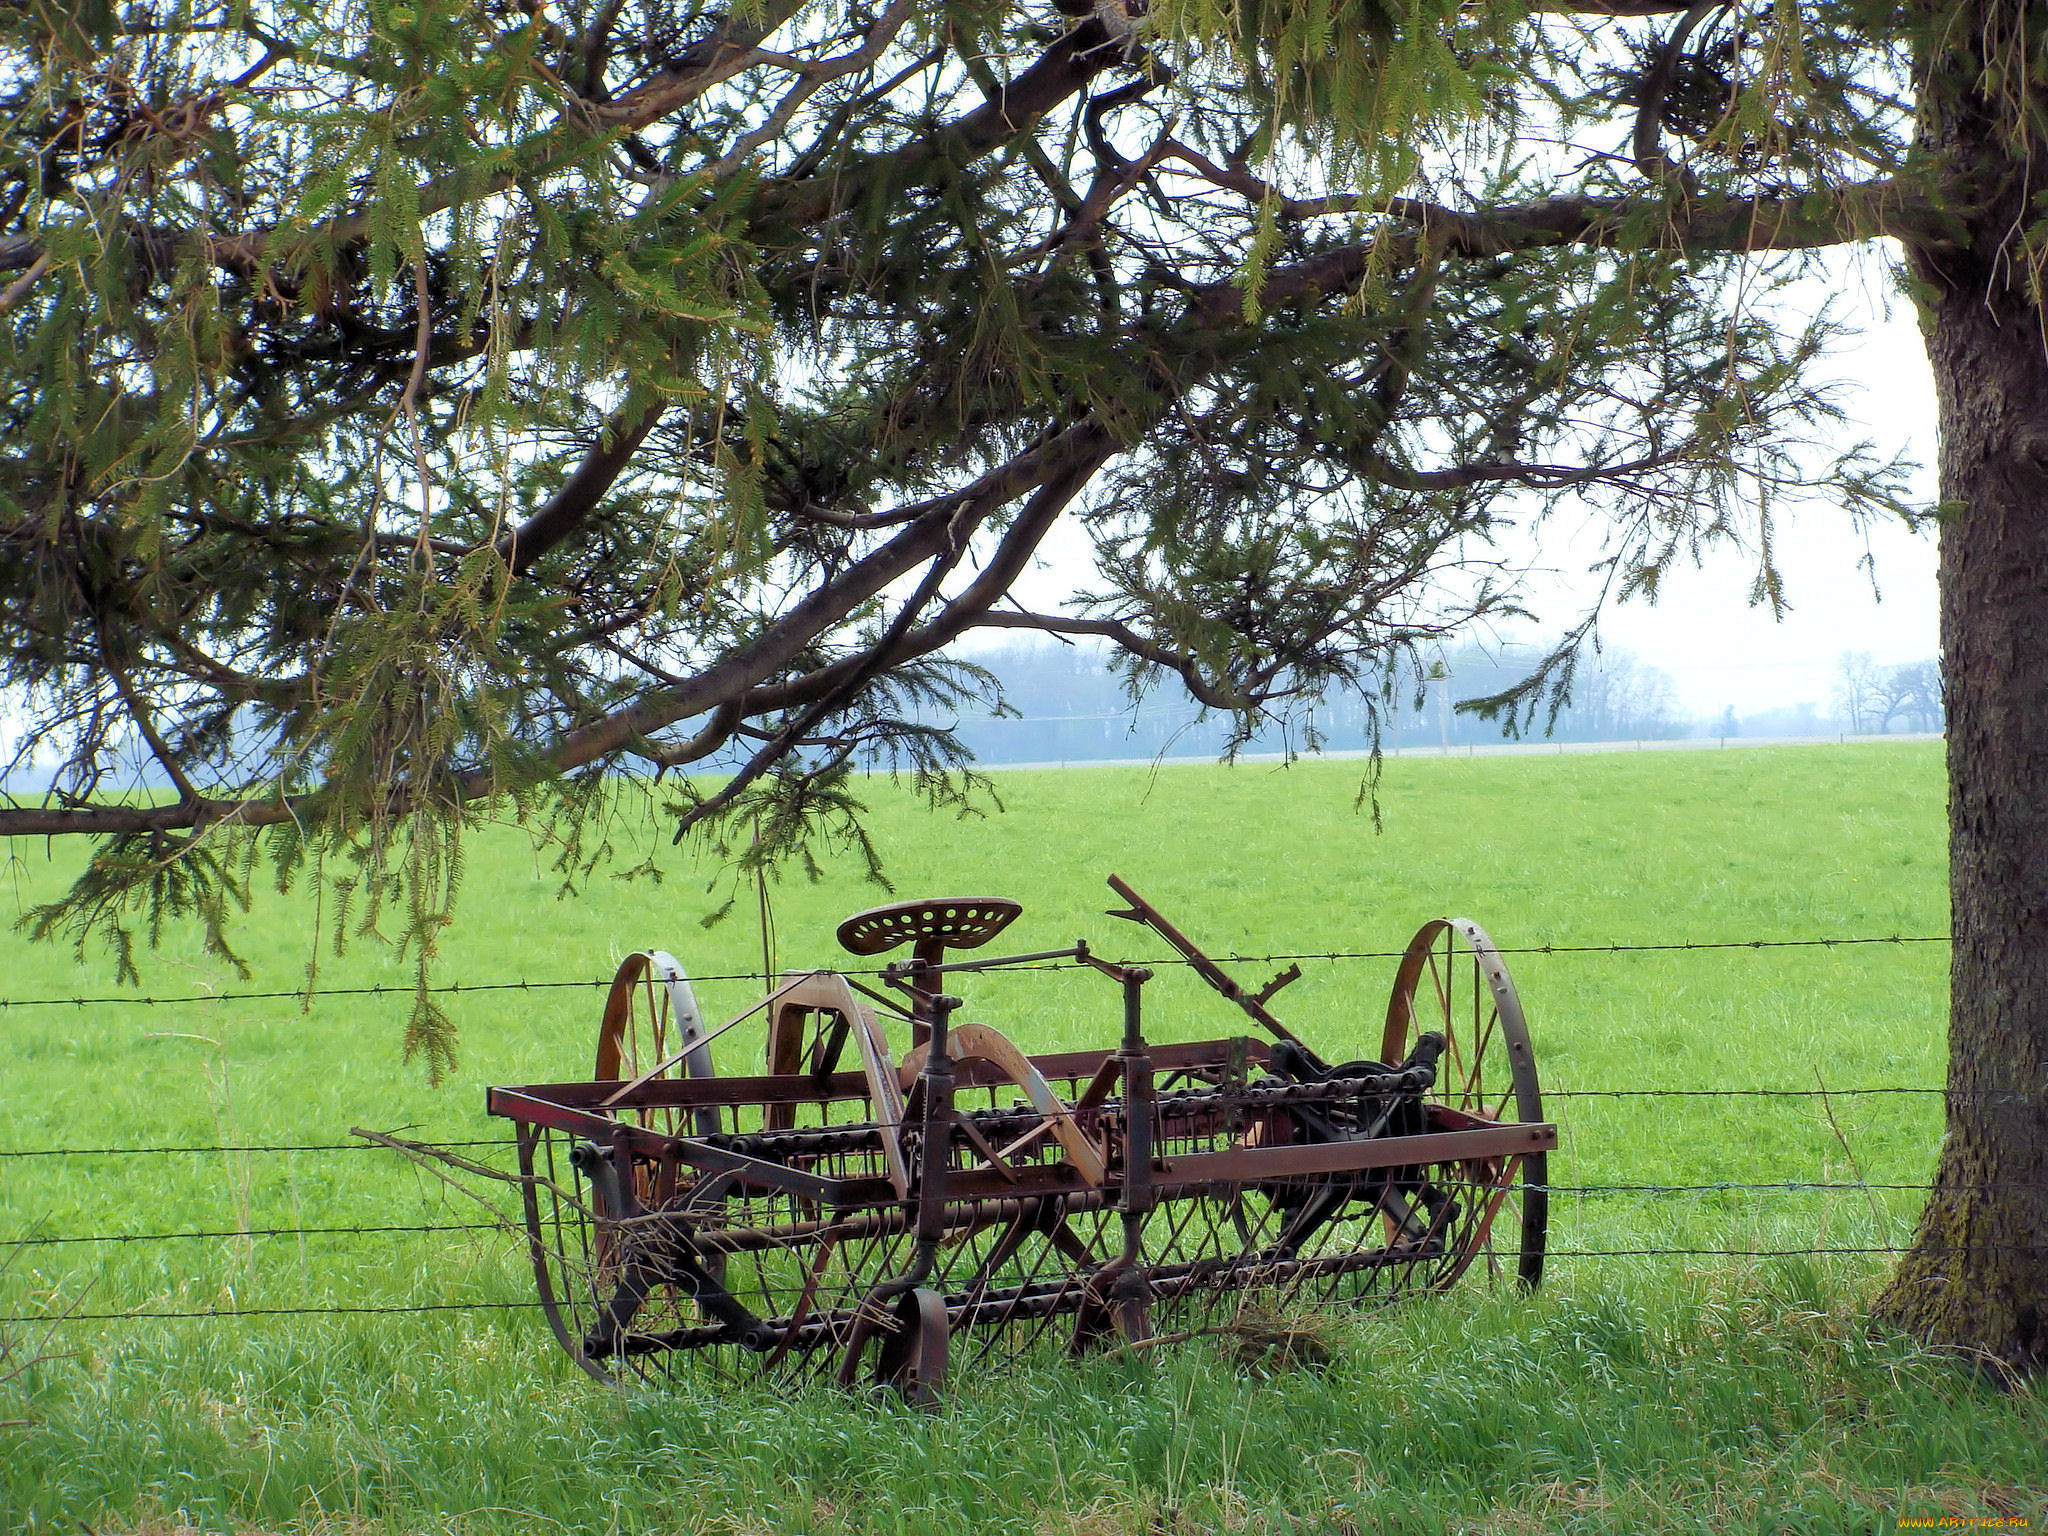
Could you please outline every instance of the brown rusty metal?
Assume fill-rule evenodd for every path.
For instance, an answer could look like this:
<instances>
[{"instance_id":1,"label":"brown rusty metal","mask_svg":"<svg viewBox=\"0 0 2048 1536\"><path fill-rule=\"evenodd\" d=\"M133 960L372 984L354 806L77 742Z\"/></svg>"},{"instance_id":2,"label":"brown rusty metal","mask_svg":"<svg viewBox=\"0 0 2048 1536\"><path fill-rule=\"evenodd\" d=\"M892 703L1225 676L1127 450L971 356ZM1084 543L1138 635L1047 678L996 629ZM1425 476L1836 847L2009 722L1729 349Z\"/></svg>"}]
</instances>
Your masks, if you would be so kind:
<instances>
[{"instance_id":1,"label":"brown rusty metal","mask_svg":"<svg viewBox=\"0 0 2048 1536\"><path fill-rule=\"evenodd\" d=\"M491 1088L488 1110L515 1122L529 1247L543 1310L561 1346L598 1379L661 1371L700 1357L793 1380L820 1373L854 1387L878 1383L923 1406L937 1401L947 1369L980 1368L1033 1350L1138 1343L1227 1316L1252 1292L1271 1305L1377 1305L1479 1275L1541 1276L1544 1157L1558 1137L1543 1116L1525 1018L1497 951L1475 924L1446 918L1424 926L1398 968L1379 1060L1327 1066L1264 1006L1292 974L1247 992L1121 881L1111 881L1130 909L1270 1034L1153 1046L1145 1038L1145 969L1108 961L1086 946L950 961L946 950L979 948L1017 918L1016 903L976 897L900 903L848 919L841 939L865 957L908 943L913 953L880 973L904 1006L829 970L790 974L759 1004L712 1032L672 991L682 967L658 951L630 957L606 1004L596 1081ZM1123 1031L1114 1048L1030 1055L993 1024L957 1021L947 978L1057 958L1081 959L1120 989ZM764 1012L766 1074L717 1076L709 1040ZM890 1024L912 1026L908 1051L892 1055Z\"/></svg>"},{"instance_id":2,"label":"brown rusty metal","mask_svg":"<svg viewBox=\"0 0 2048 1536\"><path fill-rule=\"evenodd\" d=\"M1278 975L1257 993L1248 993L1218 965L1118 876L1110 875L1107 882L1129 905L1127 909L1110 911L1107 915L1145 924L1183 956L1195 973L1278 1038L1299 1045L1301 1040L1265 1007L1266 1001L1301 974L1297 965Z\"/></svg>"}]
</instances>

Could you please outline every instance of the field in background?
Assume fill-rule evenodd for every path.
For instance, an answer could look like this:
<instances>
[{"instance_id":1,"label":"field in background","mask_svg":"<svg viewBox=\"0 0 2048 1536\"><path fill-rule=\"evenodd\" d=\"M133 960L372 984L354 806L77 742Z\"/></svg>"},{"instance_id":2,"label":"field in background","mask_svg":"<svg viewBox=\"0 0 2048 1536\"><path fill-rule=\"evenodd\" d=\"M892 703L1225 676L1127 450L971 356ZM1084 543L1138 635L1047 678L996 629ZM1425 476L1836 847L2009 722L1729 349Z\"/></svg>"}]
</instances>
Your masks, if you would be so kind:
<instances>
[{"instance_id":1,"label":"field in background","mask_svg":"<svg viewBox=\"0 0 2048 1536\"><path fill-rule=\"evenodd\" d=\"M676 1530L1777 1529L1786 1511L1891 1527L1891 1514L2043 1512L2038 1454L2048 1421L2038 1397L2002 1397L1854 1321L1883 1259L1560 1256L1536 1302L1479 1289L1331 1331L1326 1365L1250 1370L1222 1344L973 1384L934 1422L822 1395L793 1402L696 1383L622 1402L588 1386L527 1311L71 1323L51 1347L70 1350L1 1394L0 1504L11 1527L39 1530L151 1520L224 1530L327 1519L335 1530L612 1528ZM1001 816L932 820L877 780L874 820L898 893L1016 896L1018 949L1087 938L1109 955L1158 956L1147 934L1101 916L1118 872L1214 952L1395 951L1433 914L1473 916L1506 948L1945 933L1947 914L1938 745L1539 758L1407 759L1388 763L1375 834L1351 763L1003 774ZM450 1141L501 1134L481 1113L482 1085L586 1075L600 994L574 988L451 995L462 1070L439 1090L398 1059L409 972L372 941L320 962L324 986L390 985L392 996L0 1010L0 1148L345 1141L353 1124ZM1547 1089L1858 1088L1940 1084L1945 945L1512 955ZM528 1301L520 1248L495 1231L24 1247L0 1282L0 1313ZM472 1223L486 1213L382 1152L0 1159L0 1236ZM1925 1180L1939 1139L1939 1099L1929 1096L1558 1099L1557 1186ZM621 818L621 868L652 852L668 869L661 884L597 877L571 900L517 828L478 840L441 979L468 984L606 977L625 951L664 946L700 976L760 971L750 888L723 925L700 926L731 885L671 851L656 819ZM1563 1256L1627 1249L1886 1246L1910 1232L1911 1191L1734 1191L1562 1196L1551 1239ZM308 898L262 895L240 938L256 975L241 982L181 934L146 967L146 993L288 989L300 984L318 914ZM1098 977L1060 971L973 981L969 1006L1038 1051L1111 1041L1117 999ZM1332 1059L1374 1051L1394 960L1315 961L1274 1006ZM844 867L772 890L779 963L833 964L836 920L888 897ZM8 936L5 998L115 993L110 973ZM1240 1016L1182 973L1149 988L1155 1039L1235 1032ZM11 901L26 907L63 880L65 849L10 866ZM757 981L704 983L714 1018L752 1001ZM719 1047L722 1070L744 1071L759 1039L742 1028Z\"/></svg>"}]
</instances>

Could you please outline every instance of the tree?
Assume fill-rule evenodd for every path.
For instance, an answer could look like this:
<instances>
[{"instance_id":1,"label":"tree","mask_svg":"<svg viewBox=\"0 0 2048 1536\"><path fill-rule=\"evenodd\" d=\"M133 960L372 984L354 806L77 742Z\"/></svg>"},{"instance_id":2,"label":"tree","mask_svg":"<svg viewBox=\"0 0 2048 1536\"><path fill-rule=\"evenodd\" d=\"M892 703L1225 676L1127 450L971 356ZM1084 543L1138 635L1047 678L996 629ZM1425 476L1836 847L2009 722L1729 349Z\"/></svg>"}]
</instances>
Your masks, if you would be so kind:
<instances>
[{"instance_id":1,"label":"tree","mask_svg":"<svg viewBox=\"0 0 2048 1536\"><path fill-rule=\"evenodd\" d=\"M1945 717L1945 690L1939 661L1933 659L1890 666L1878 666L1867 651L1841 656L1836 697L1852 731L1860 733L1888 733L1896 727L1918 731L1940 731Z\"/></svg>"},{"instance_id":2,"label":"tree","mask_svg":"<svg viewBox=\"0 0 2048 1536\"><path fill-rule=\"evenodd\" d=\"M1864 734L1879 729L1883 711L1880 700L1883 672L1868 651L1845 654L1838 659L1839 680L1835 690L1836 703L1851 733Z\"/></svg>"},{"instance_id":3,"label":"tree","mask_svg":"<svg viewBox=\"0 0 2048 1536\"><path fill-rule=\"evenodd\" d=\"M1939 730L1944 721L1945 695L1939 662L1928 660L1898 665L1888 670L1881 700L1882 707L1879 729L1889 731L1895 720L1908 729L1925 732Z\"/></svg>"},{"instance_id":4,"label":"tree","mask_svg":"<svg viewBox=\"0 0 2048 1536\"><path fill-rule=\"evenodd\" d=\"M1726 538L1756 551L1758 602L1783 602L1769 556L1772 509L1815 486L1859 517L1903 513L1896 467L1839 439L1837 408L1808 372L1829 334L1791 287L1821 247L1896 239L1938 380L1955 930L1949 1132L1920 1236L1882 1304L1920 1336L2035 1365L2048 1358L2048 951L2036 871L2048 863L2048 677L2029 651L2048 614L2035 532L2048 466L2036 205L2048 16L2016 0L1471 3L1460 0L1061 0L1053 11L951 0L756 0L726 13L688 0L24 0L0 13L8 125L0 207L0 664L27 742L66 759L53 795L0 808L0 834L98 836L92 867L34 926L82 941L190 910L223 949L258 860L335 889L339 936L395 908L424 973L457 884L461 832L486 813L550 821L572 872L600 856L609 773L738 761L715 789L672 779L679 834L761 816L763 857L863 845L847 770L867 759L903 764L936 797L964 793L953 744L908 708L988 686L946 648L975 626L1096 635L1120 647L1136 685L1163 674L1248 731L1338 685L1410 688L1424 649L1519 602L1501 537L1579 501L1607 515L1610 592L1653 595L1670 563ZM1055 614L1004 606L1012 582L1063 520L1093 541L1090 595ZM1567 688L1589 622L1488 709L1516 714ZM450 1042L424 991L410 1043L444 1065ZM138 800L120 771L133 758L168 792Z\"/></svg>"},{"instance_id":5,"label":"tree","mask_svg":"<svg viewBox=\"0 0 2048 1536\"><path fill-rule=\"evenodd\" d=\"M1573 683L1571 702L1559 715L1559 727L1591 740L1641 740L1666 738L1684 733L1676 713L1672 678L1659 669L1642 664L1631 652L1609 645L1583 665Z\"/></svg>"}]
</instances>

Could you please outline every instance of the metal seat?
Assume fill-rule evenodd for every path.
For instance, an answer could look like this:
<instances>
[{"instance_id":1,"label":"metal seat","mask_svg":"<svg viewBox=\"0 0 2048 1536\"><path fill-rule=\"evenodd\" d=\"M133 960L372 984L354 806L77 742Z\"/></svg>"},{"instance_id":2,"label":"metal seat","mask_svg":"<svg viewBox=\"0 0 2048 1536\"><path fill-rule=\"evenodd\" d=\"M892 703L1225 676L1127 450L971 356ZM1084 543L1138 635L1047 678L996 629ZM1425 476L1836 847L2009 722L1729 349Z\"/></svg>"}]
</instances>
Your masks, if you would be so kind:
<instances>
[{"instance_id":1,"label":"metal seat","mask_svg":"<svg viewBox=\"0 0 2048 1536\"><path fill-rule=\"evenodd\" d=\"M860 956L878 955L905 942L916 942L918 958L935 961L937 950L977 948L998 934L1021 914L1021 904L1010 899L982 897L928 899L890 904L859 912L843 921L837 929L838 940L847 951Z\"/></svg>"}]
</instances>

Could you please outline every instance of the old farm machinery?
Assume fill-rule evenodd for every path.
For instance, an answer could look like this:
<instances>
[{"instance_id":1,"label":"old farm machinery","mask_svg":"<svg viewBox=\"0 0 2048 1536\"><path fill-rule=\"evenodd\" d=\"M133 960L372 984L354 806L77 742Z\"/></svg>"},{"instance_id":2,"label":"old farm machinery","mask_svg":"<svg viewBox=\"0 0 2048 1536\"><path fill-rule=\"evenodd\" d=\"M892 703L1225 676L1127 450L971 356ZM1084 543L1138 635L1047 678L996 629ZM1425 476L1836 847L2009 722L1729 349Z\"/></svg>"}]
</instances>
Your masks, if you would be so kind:
<instances>
[{"instance_id":1,"label":"old farm machinery","mask_svg":"<svg viewBox=\"0 0 2048 1536\"><path fill-rule=\"evenodd\" d=\"M1144 924L1264 1032L1179 1044L1148 1044L1142 1012L1149 969L1106 961L1086 945L990 958L970 956L1020 915L1016 902L969 898L901 903L856 914L837 929L843 947L870 963L905 945L909 953L875 969L789 973L747 1012L707 1030L683 971L665 953L630 956L608 996L593 1081L490 1090L489 1110L514 1122L538 1296L563 1348L600 1380L658 1369L699 1351L779 1376L826 1372L849 1384L879 1381L928 1403L946 1371L1008 1357L1049 1338L1068 1350L1127 1346L1213 1324L1248 1306L1377 1302L1448 1287L1473 1269L1532 1286L1542 1273L1546 1219L1545 1156L1557 1134L1544 1120L1525 1020L1499 953L1474 923L1442 918L1421 929L1399 963L1377 1061L1325 1062L1267 1007L1297 966L1250 993L1114 876L1122 917ZM1090 966L1121 994L1122 1038L1115 1048L1030 1056L993 1024L965 1021L955 991L977 971L1045 963ZM714 1070L713 1039L765 1019L764 1069L735 1077Z\"/></svg>"}]
</instances>

